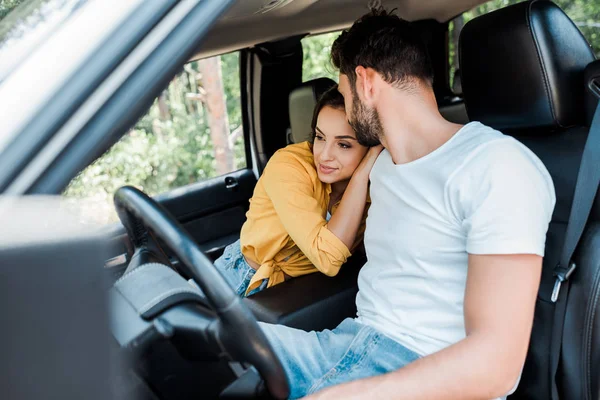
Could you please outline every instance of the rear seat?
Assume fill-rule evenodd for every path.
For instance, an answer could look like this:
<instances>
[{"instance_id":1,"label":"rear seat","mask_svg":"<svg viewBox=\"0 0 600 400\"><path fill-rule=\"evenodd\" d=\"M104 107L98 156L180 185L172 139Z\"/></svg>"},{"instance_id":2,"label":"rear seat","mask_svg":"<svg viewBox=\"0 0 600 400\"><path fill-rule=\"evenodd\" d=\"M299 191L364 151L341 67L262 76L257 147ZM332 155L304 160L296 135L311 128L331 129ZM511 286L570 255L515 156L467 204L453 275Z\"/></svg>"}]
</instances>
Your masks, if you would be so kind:
<instances>
[{"instance_id":1,"label":"rear seat","mask_svg":"<svg viewBox=\"0 0 600 400\"><path fill-rule=\"evenodd\" d=\"M456 97L449 103L439 108L440 113L446 120L460 124L467 124L469 121L464 102L462 98L462 82L460 72L458 69L454 75L452 91Z\"/></svg>"},{"instance_id":2,"label":"rear seat","mask_svg":"<svg viewBox=\"0 0 600 400\"><path fill-rule=\"evenodd\" d=\"M469 118L491 126L513 136L528 146L545 164L553 179L557 197L557 203L547 237L545 258L529 352L519 388L510 399L550 399L549 354L554 307L550 299L554 283L553 269L558 262L563 244L582 152L589 129L589 122L585 114L585 94L584 69L595 59L590 46L570 19L555 5L548 1L534 1L517 4L474 19L465 25L460 38L459 52L465 103ZM598 300L600 296L600 201L597 197L595 205L574 259L578 267L571 279L560 359L558 384L560 399L598 399L600 391L600 316Z\"/></svg>"},{"instance_id":3,"label":"rear seat","mask_svg":"<svg viewBox=\"0 0 600 400\"><path fill-rule=\"evenodd\" d=\"M311 139L311 131L310 126L314 108L319 97L328 89L337 83L329 78L318 78L305 82L300 86L291 91L289 98L289 108L290 124L291 128L287 132L287 144L304 142ZM457 96L454 102L439 108L441 114L448 120L456 123L465 124L469 122L464 103L459 96L462 95L461 81L460 74L456 73L452 90Z\"/></svg>"},{"instance_id":4,"label":"rear seat","mask_svg":"<svg viewBox=\"0 0 600 400\"><path fill-rule=\"evenodd\" d=\"M462 124L467 124L469 121L467 114L465 105L463 101L458 98L456 101L450 104L443 106L439 108L440 114L447 120L455 123Z\"/></svg>"},{"instance_id":5,"label":"rear seat","mask_svg":"<svg viewBox=\"0 0 600 400\"><path fill-rule=\"evenodd\" d=\"M329 78L318 78L304 83L290 92L289 102L290 129L287 133L287 144L298 143L312 139L311 124L314 109L320 96L337 83Z\"/></svg>"}]
</instances>

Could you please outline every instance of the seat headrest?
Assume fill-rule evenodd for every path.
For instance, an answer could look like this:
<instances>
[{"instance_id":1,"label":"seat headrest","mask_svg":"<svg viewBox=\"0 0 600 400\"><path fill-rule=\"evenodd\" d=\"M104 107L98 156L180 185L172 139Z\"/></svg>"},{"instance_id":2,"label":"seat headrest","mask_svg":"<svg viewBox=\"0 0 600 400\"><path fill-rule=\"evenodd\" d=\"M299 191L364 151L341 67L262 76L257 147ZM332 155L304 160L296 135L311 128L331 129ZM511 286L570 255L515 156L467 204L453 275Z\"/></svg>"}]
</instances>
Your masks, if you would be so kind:
<instances>
[{"instance_id":1,"label":"seat headrest","mask_svg":"<svg viewBox=\"0 0 600 400\"><path fill-rule=\"evenodd\" d=\"M598 104L598 100L600 97L600 59L589 64L584 71L584 86L586 94L586 126L590 126Z\"/></svg>"},{"instance_id":2,"label":"seat headrest","mask_svg":"<svg viewBox=\"0 0 600 400\"><path fill-rule=\"evenodd\" d=\"M533 0L507 7L476 18L465 25L460 35L459 52L463 94L468 115L471 120L480 121L497 129L548 128L562 128L575 125L581 125L585 122L583 80L583 70L595 57L589 45L575 25L560 8L550 1L539 1Z\"/></svg>"},{"instance_id":3,"label":"seat headrest","mask_svg":"<svg viewBox=\"0 0 600 400\"><path fill-rule=\"evenodd\" d=\"M314 109L319 98L330 88L337 83L329 78L318 78L304 83L290 92L289 99L289 111L292 140L294 143L298 143L312 139L311 124Z\"/></svg>"}]
</instances>

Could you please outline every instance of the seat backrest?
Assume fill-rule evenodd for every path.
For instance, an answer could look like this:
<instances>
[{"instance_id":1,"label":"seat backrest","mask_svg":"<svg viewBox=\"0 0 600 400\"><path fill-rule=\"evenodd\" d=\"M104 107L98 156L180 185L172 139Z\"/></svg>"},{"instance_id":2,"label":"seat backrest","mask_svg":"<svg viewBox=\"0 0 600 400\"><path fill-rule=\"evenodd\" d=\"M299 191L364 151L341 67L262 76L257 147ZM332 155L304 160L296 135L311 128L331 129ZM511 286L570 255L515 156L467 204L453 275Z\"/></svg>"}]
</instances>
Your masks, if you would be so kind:
<instances>
[{"instance_id":1,"label":"seat backrest","mask_svg":"<svg viewBox=\"0 0 600 400\"><path fill-rule=\"evenodd\" d=\"M457 101L443 106L439 108L440 114L448 121L460 124L467 124L469 121L466 110L464 102L457 98Z\"/></svg>"},{"instance_id":2,"label":"seat backrest","mask_svg":"<svg viewBox=\"0 0 600 400\"><path fill-rule=\"evenodd\" d=\"M462 99L462 87L460 71L458 68L454 74L452 88L452 92L456 97L449 103L444 105L439 108L440 114L448 121L461 124L465 124L469 122L464 102Z\"/></svg>"},{"instance_id":3,"label":"seat backrest","mask_svg":"<svg viewBox=\"0 0 600 400\"><path fill-rule=\"evenodd\" d=\"M306 82L291 91L289 97L289 111L291 132L288 136L287 140L288 144L293 143L298 143L312 139L311 124L314 109L319 98L330 88L337 83L329 78L318 78Z\"/></svg>"},{"instance_id":4,"label":"seat backrest","mask_svg":"<svg viewBox=\"0 0 600 400\"><path fill-rule=\"evenodd\" d=\"M519 387L511 399L550 399L549 356L554 307L550 299L554 282L553 269L558 262L563 244L582 152L589 129L589 123L586 117L584 70L595 58L590 46L574 24L559 7L549 1L536 0L517 4L485 15L468 22L462 31L459 46L463 93L469 119L481 122L512 135L530 148L544 162L554 181L557 202L547 236L546 251L529 352ZM600 202L598 197L585 233L574 258L579 267L572 278L564 330L558 378L560 399L598 399L600 387L600 313L598 308L600 292Z\"/></svg>"}]
</instances>

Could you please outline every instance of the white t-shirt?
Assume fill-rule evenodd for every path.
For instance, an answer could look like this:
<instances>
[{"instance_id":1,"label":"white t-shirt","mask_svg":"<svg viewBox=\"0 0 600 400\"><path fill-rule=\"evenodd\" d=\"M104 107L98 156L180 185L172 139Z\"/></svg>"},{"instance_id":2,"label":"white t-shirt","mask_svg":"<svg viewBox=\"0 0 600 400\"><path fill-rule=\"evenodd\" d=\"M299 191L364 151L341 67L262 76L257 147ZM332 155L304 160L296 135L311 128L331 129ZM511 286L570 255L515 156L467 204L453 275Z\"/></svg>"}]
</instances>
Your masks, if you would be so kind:
<instances>
[{"instance_id":1,"label":"white t-shirt","mask_svg":"<svg viewBox=\"0 0 600 400\"><path fill-rule=\"evenodd\" d=\"M368 260L358 276L359 291L357 298L358 320L375 328L393 338L406 347L423 356L436 352L465 338L463 307L469 254L535 254L543 256L546 234L555 203L554 187L550 176L541 161L528 149L516 140L478 122L472 122L462 128L450 140L430 154L410 163L395 165L386 149L381 153L371 172L370 204L364 240Z\"/></svg>"}]
</instances>

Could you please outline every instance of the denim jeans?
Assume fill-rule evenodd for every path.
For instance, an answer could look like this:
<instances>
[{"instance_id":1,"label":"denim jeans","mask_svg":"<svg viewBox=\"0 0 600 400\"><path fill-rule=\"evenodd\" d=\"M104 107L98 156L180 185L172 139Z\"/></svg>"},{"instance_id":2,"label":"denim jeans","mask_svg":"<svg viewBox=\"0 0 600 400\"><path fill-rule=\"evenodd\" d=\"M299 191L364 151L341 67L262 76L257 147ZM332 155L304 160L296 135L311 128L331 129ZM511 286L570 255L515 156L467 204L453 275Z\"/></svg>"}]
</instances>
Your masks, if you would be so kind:
<instances>
[{"instance_id":1,"label":"denim jeans","mask_svg":"<svg viewBox=\"0 0 600 400\"><path fill-rule=\"evenodd\" d=\"M349 318L332 330L314 331L308 332L280 325L259 323L278 357L282 363L290 385L290 399L299 398L333 385L382 374L396 370L418 359L419 355L371 327Z\"/></svg>"},{"instance_id":2,"label":"denim jeans","mask_svg":"<svg viewBox=\"0 0 600 400\"><path fill-rule=\"evenodd\" d=\"M214 266L218 269L235 292L241 297L245 297L250 282L256 271L247 263L241 251L239 240L226 247L222 255L214 262ZM260 286L249 293L248 295L252 295L266 288L268 280L264 279ZM190 284L197 286L193 280L189 280Z\"/></svg>"}]
</instances>

